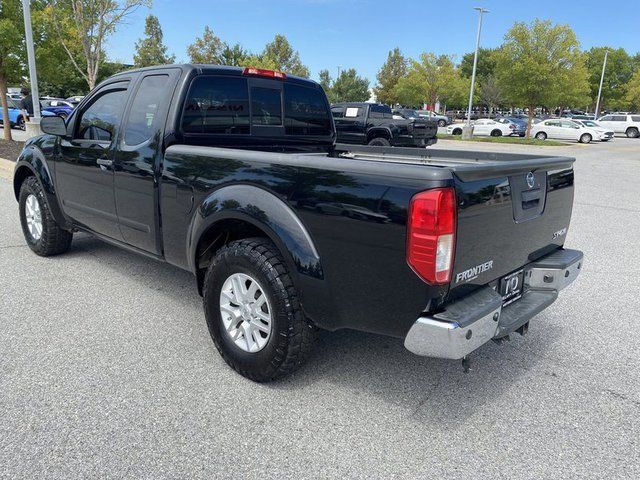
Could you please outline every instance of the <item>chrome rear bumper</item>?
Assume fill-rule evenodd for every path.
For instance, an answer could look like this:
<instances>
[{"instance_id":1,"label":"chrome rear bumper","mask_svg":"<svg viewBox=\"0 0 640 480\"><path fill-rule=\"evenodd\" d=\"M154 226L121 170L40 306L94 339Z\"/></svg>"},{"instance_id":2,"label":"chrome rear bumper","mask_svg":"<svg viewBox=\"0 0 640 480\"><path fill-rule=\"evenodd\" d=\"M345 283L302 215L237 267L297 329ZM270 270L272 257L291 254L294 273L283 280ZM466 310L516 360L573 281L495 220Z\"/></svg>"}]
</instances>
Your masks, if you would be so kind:
<instances>
[{"instance_id":1,"label":"chrome rear bumper","mask_svg":"<svg viewBox=\"0 0 640 480\"><path fill-rule=\"evenodd\" d=\"M494 288L487 286L447 306L444 311L432 316L424 316L417 319L405 338L405 347L413 353L424 356L453 359L461 359L490 340L503 337L521 328L535 315L549 306L556 300L559 291L565 288L577 278L582 267L583 253L576 250L559 250L526 266L524 274L524 291L521 299L502 308L502 298Z\"/></svg>"}]
</instances>

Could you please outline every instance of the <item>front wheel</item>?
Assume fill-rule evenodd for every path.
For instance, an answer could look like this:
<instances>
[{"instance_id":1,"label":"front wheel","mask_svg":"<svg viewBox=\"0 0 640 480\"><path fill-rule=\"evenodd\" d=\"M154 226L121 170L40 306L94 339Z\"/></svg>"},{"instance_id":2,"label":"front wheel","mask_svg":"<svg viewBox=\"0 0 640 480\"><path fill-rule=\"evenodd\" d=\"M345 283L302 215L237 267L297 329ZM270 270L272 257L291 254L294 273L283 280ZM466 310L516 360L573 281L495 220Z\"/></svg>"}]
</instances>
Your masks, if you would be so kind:
<instances>
[{"instance_id":1,"label":"front wheel","mask_svg":"<svg viewBox=\"0 0 640 480\"><path fill-rule=\"evenodd\" d=\"M582 134L579 140L580 143L584 143L587 144L591 142L592 141L592 137L590 134L586 133L584 134Z\"/></svg>"},{"instance_id":2,"label":"front wheel","mask_svg":"<svg viewBox=\"0 0 640 480\"><path fill-rule=\"evenodd\" d=\"M220 249L214 258L205 276L203 292L203 299L206 319L211 336L219 352L228 365L242 375L254 381L265 382L287 375L300 367L310 352L317 329L304 318L298 294L286 265L279 252L269 240L261 238L250 238L232 242Z\"/></svg>"},{"instance_id":3,"label":"front wheel","mask_svg":"<svg viewBox=\"0 0 640 480\"><path fill-rule=\"evenodd\" d=\"M44 192L36 178L32 176L26 179L21 186L19 198L19 215L25 240L32 251L41 256L50 256L66 252L70 247L73 234L60 228L50 212L44 196Z\"/></svg>"},{"instance_id":4,"label":"front wheel","mask_svg":"<svg viewBox=\"0 0 640 480\"><path fill-rule=\"evenodd\" d=\"M17 119L15 125L16 128L20 130L25 130L25 121L23 116L21 114Z\"/></svg>"},{"instance_id":5,"label":"front wheel","mask_svg":"<svg viewBox=\"0 0 640 480\"><path fill-rule=\"evenodd\" d=\"M386 146L386 147L390 146L390 142L386 139L384 138L378 137L369 141L368 145L371 146Z\"/></svg>"},{"instance_id":6,"label":"front wheel","mask_svg":"<svg viewBox=\"0 0 640 480\"><path fill-rule=\"evenodd\" d=\"M547 136L545 132L538 132L535 136L536 139L541 140L546 140L547 138Z\"/></svg>"},{"instance_id":7,"label":"front wheel","mask_svg":"<svg viewBox=\"0 0 640 480\"><path fill-rule=\"evenodd\" d=\"M446 125L446 121L441 119L441 120L438 121L438 126L441 127L445 127Z\"/></svg>"}]
</instances>

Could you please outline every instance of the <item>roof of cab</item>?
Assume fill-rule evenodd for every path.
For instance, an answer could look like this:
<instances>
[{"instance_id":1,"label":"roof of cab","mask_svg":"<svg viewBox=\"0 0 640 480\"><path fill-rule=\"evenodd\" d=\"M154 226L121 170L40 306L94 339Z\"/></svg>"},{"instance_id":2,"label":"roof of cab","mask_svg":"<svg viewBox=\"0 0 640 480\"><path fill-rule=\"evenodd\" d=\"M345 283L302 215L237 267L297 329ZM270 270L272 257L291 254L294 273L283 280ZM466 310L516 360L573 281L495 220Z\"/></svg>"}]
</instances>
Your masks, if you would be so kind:
<instances>
[{"instance_id":1,"label":"roof of cab","mask_svg":"<svg viewBox=\"0 0 640 480\"><path fill-rule=\"evenodd\" d=\"M169 64L165 65L159 65L122 71L114 75L111 78L118 76L137 74L143 72L173 68L179 68L186 72L196 70L202 74L242 75L245 67L208 64ZM286 72L282 72L286 74L286 80L294 80L295 82L308 83L319 85L316 81L309 79L289 74Z\"/></svg>"}]
</instances>

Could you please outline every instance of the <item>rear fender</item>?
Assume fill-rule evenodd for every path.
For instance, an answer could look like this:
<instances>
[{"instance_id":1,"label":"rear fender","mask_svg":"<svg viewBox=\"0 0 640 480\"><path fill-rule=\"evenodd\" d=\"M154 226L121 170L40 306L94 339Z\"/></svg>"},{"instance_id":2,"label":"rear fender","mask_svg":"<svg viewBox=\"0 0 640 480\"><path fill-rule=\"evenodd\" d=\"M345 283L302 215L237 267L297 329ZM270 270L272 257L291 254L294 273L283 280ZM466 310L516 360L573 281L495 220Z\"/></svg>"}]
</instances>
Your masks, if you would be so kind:
<instances>
[{"instance_id":1,"label":"rear fender","mask_svg":"<svg viewBox=\"0 0 640 480\"><path fill-rule=\"evenodd\" d=\"M278 248L292 271L300 275L322 280L323 274L319 254L308 232L293 210L282 200L272 193L252 185L242 184L223 187L210 194L199 206L193 218L187 243L189 261L191 270L195 272L197 268L196 259L198 243L208 229L223 220L234 219L248 222L264 232Z\"/></svg>"}]
</instances>

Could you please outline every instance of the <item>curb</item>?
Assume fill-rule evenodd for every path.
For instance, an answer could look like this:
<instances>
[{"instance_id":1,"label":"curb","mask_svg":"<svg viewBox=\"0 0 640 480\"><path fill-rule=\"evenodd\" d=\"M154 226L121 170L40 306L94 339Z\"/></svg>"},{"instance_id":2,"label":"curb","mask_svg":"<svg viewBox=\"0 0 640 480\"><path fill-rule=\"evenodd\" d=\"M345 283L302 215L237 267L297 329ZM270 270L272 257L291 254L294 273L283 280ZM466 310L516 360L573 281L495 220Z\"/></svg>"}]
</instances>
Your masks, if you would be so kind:
<instances>
[{"instance_id":1,"label":"curb","mask_svg":"<svg viewBox=\"0 0 640 480\"><path fill-rule=\"evenodd\" d=\"M15 167L15 162L1 158L0 159L0 178L2 178L10 181L13 179L13 175Z\"/></svg>"}]
</instances>

